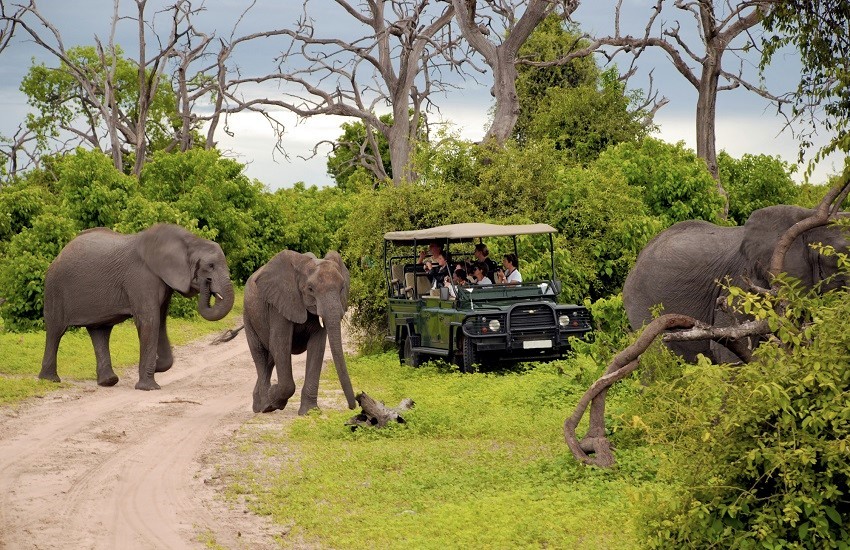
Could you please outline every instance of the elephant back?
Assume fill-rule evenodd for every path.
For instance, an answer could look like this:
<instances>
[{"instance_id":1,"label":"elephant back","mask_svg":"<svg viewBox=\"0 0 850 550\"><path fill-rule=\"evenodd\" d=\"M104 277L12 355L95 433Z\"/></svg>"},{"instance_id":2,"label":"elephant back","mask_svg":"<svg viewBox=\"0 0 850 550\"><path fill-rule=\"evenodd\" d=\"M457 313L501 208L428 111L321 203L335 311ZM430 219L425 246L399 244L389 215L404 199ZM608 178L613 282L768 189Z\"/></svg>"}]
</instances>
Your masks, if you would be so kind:
<instances>
[{"instance_id":1,"label":"elephant back","mask_svg":"<svg viewBox=\"0 0 850 550\"><path fill-rule=\"evenodd\" d=\"M716 281L727 276L737 278L740 274L734 257L740 246L741 232L739 227L722 227L699 219L676 223L652 239L640 253L624 284L623 300L632 328L636 330L652 319L652 311L660 305L664 312L685 314L706 322L711 322L714 298L720 293Z\"/></svg>"}]
</instances>

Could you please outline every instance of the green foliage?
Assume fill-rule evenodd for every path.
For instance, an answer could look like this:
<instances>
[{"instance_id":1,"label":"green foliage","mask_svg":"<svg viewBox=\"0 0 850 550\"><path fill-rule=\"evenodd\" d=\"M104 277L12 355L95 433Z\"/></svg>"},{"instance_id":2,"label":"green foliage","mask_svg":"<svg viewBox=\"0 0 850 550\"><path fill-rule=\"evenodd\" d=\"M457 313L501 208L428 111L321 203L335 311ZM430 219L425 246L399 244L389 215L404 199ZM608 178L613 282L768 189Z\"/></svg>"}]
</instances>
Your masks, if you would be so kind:
<instances>
[{"instance_id":1,"label":"green foliage","mask_svg":"<svg viewBox=\"0 0 850 550\"><path fill-rule=\"evenodd\" d=\"M792 167L778 157L746 154L736 160L723 150L717 157L720 180L729 197L729 218L739 225L743 224L754 210L777 204L793 204L798 195L798 189L791 177Z\"/></svg>"},{"instance_id":2,"label":"green foliage","mask_svg":"<svg viewBox=\"0 0 850 550\"><path fill-rule=\"evenodd\" d=\"M811 145L811 136L816 134L824 128L834 138L815 157L815 162L836 150L850 152L850 134L847 130L850 122L850 90L846 60L850 57L850 46L845 29L850 25L850 12L846 2L833 0L822 1L802 0L791 0L779 3L768 11L763 24L766 31L762 39L762 70L789 45L799 54L802 64L793 115L809 113L812 131L802 136L800 154L802 160L805 148ZM825 116L812 106L821 106L825 112Z\"/></svg>"},{"instance_id":3,"label":"green foliage","mask_svg":"<svg viewBox=\"0 0 850 550\"><path fill-rule=\"evenodd\" d=\"M113 227L120 219L129 199L136 191L137 184L135 179L116 171L110 158L97 151L87 151L81 148L72 155L66 156L62 162L57 163L57 180L53 186L61 198L61 203L64 210L76 224L79 229L85 229L97 227Z\"/></svg>"},{"instance_id":4,"label":"green foliage","mask_svg":"<svg viewBox=\"0 0 850 550\"><path fill-rule=\"evenodd\" d=\"M251 218L251 210L257 203L262 192L262 186L257 182L250 182L243 172L244 166L233 160L224 158L216 150L193 150L180 154L156 153L150 162L146 163L140 178L141 195L149 201L172 204L175 210L185 213L191 220L197 220L197 229L206 234L212 234L227 256L233 279L244 281L252 274L245 267L246 237L257 222Z\"/></svg>"},{"instance_id":5,"label":"green foliage","mask_svg":"<svg viewBox=\"0 0 850 550\"><path fill-rule=\"evenodd\" d=\"M27 115L27 126L36 132L40 150L46 150L48 139L59 137L61 129L73 127L75 121L84 120L86 129L97 128L98 133L103 125L102 113L93 102L86 88L73 75L79 72L91 84L99 102L107 106L105 87L100 84L106 81L108 72L114 63L114 80L112 89L115 94L115 106L121 116L134 117L137 110L139 91L138 67L131 61L124 58L120 47L114 53L114 57L108 53L102 61L93 46L68 48L67 55L74 69L63 61L59 67L48 67L43 64L33 64L21 84L21 91L27 95L29 104L36 111ZM146 131L146 136L152 150L162 149L171 143L172 132L172 122L176 117L175 95L167 79L163 77L157 85L157 92L151 103ZM134 144L126 143L131 149Z\"/></svg>"},{"instance_id":6,"label":"green foliage","mask_svg":"<svg viewBox=\"0 0 850 550\"><path fill-rule=\"evenodd\" d=\"M604 170L595 166L585 169L578 168L562 170L558 173L559 186L550 194L546 210L548 221L560 231L556 258L566 294L578 301L588 296L593 300L617 293L621 287L640 250L663 226L661 221L650 214L648 208L641 199L640 189L630 186L619 170L609 168Z\"/></svg>"},{"instance_id":7,"label":"green foliage","mask_svg":"<svg viewBox=\"0 0 850 550\"><path fill-rule=\"evenodd\" d=\"M609 146L641 137L647 132L641 123L642 113L630 108L635 98L625 93L624 86L617 80L616 68L602 73L592 56L585 56L567 63L544 67L518 65L517 92L520 102L520 111L513 135L523 147L536 140L551 141L559 156L569 164L588 164ZM564 26L560 17L552 14L538 26L520 50L521 57L538 62L556 60L587 46L587 42L576 28Z\"/></svg>"},{"instance_id":8,"label":"green foliage","mask_svg":"<svg viewBox=\"0 0 850 550\"><path fill-rule=\"evenodd\" d=\"M718 546L726 548L846 548L850 543L848 489L850 482L850 404L846 398L850 390L850 371L846 368L850 347L850 303L846 289L820 295L806 290L796 281L781 277L778 296L755 295L732 289L733 304L767 321L776 337L760 346L752 363L738 367L701 365L654 389L655 395L667 398L655 405L671 417L659 428L667 440L677 441L661 473L680 486L679 497L647 516L654 546ZM847 256L838 253L839 265L847 270ZM820 252L837 254L829 248Z\"/></svg>"},{"instance_id":9,"label":"green foliage","mask_svg":"<svg viewBox=\"0 0 850 550\"><path fill-rule=\"evenodd\" d=\"M72 220L47 211L34 219L31 227L23 229L9 240L3 259L0 263L0 288L6 301L0 307L0 313L6 330L18 331L39 328L43 325L43 308L44 276L49 265L60 251L77 233Z\"/></svg>"},{"instance_id":10,"label":"green foliage","mask_svg":"<svg viewBox=\"0 0 850 550\"><path fill-rule=\"evenodd\" d=\"M45 206L52 203L52 198L44 187L33 185L29 185L24 181L18 181L11 185L5 186L0 186L0 259L3 255L4 243L27 227L31 227L34 219L44 212Z\"/></svg>"},{"instance_id":11,"label":"green foliage","mask_svg":"<svg viewBox=\"0 0 850 550\"><path fill-rule=\"evenodd\" d=\"M674 145L652 138L646 138L637 143L623 143L609 149L600 155L596 167L601 170L619 170L631 187L643 189L643 200L648 207L650 214L665 221L665 227L682 220L700 219L717 223L722 201L716 190L716 184L708 171L704 161L680 142Z\"/></svg>"},{"instance_id":12,"label":"green foliage","mask_svg":"<svg viewBox=\"0 0 850 550\"><path fill-rule=\"evenodd\" d=\"M373 134L378 146L377 154L367 140L367 133L365 124L360 121L342 123L341 127L343 131L342 135L337 139L333 153L328 157L327 172L335 180L338 187L345 190L357 189L363 183L359 181L363 175L369 180L369 184L373 186L377 182L374 174L365 170L360 164L364 157L370 162L380 164L387 175L391 178L392 174L388 141L384 135L373 130ZM378 118L386 124L392 125L393 119L392 114L385 114Z\"/></svg>"},{"instance_id":13,"label":"green foliage","mask_svg":"<svg viewBox=\"0 0 850 550\"><path fill-rule=\"evenodd\" d=\"M334 547L495 548L579 547L634 548L639 544L634 517L644 502L663 498L668 488L652 480L651 456L629 448L634 462L619 471L590 470L574 462L565 447L561 430L565 413L584 390L583 371L567 361L537 367L523 374L493 375L446 374L432 365L414 369L400 367L394 354L352 358L347 365L355 385L368 388L370 395L393 406L405 397L415 398L416 406L405 414L406 423L381 429L360 429L352 433L343 423L353 414L349 411L331 411L301 417L283 429L242 430L233 446L250 456L264 456L267 460L245 460L240 471L229 472L232 493L240 493L252 510L292 529L289 536L303 538L318 546ZM327 371L321 387L334 388L333 374ZM619 407L619 397L612 396L612 407Z\"/></svg>"}]
</instances>

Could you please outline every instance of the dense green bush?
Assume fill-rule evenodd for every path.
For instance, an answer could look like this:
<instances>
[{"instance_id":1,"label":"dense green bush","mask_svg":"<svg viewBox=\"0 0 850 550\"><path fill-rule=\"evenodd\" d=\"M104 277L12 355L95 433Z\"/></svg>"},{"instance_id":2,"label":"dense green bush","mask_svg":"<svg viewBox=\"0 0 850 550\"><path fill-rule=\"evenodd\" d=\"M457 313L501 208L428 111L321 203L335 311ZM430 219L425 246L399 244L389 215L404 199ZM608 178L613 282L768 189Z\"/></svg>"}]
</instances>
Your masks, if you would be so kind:
<instances>
[{"instance_id":1,"label":"dense green bush","mask_svg":"<svg viewBox=\"0 0 850 550\"><path fill-rule=\"evenodd\" d=\"M765 155L754 155L746 154L736 160L723 150L717 157L720 180L729 196L729 218L739 225L744 223L754 210L777 204L794 204L798 193L798 189L791 177L791 169L788 164L777 157Z\"/></svg>"},{"instance_id":2,"label":"dense green bush","mask_svg":"<svg viewBox=\"0 0 850 550\"><path fill-rule=\"evenodd\" d=\"M679 489L678 498L647 511L646 523L652 545L659 547L785 548L848 548L850 542L850 431L850 369L846 368L850 349L850 298L845 290L819 295L804 292L793 281L785 281L777 297L742 295L748 308L768 320L777 337L759 347L754 362L741 366L716 366L706 363L678 370L646 391L649 407L637 412L646 422L649 436L666 445L658 448L665 458L659 474ZM788 306L781 315L774 311L775 300L787 300Z\"/></svg>"},{"instance_id":3,"label":"dense green bush","mask_svg":"<svg viewBox=\"0 0 850 550\"><path fill-rule=\"evenodd\" d=\"M631 187L643 189L642 198L649 209L650 214L665 220L665 227L681 220L697 219L717 222L723 203L716 189L716 183L708 171L704 161L682 143L670 144L654 138L647 138L637 143L623 143L602 152L595 166L602 171L619 170Z\"/></svg>"},{"instance_id":4,"label":"dense green bush","mask_svg":"<svg viewBox=\"0 0 850 550\"><path fill-rule=\"evenodd\" d=\"M575 168L558 171L558 186L549 195L546 208L546 216L551 224L559 230L558 266L567 296L579 301L586 297L597 299L618 293L639 252L652 236L664 228L663 221L651 215L642 200L640 190L629 185L620 171L615 169L602 170L593 166L587 169Z\"/></svg>"},{"instance_id":5,"label":"dense green bush","mask_svg":"<svg viewBox=\"0 0 850 550\"><path fill-rule=\"evenodd\" d=\"M123 174L114 168L112 160L101 152L78 149L73 155L69 155L56 164L57 179L54 185L64 211L75 223L80 230L96 227L114 227L119 221L130 197L136 193L137 185L135 178Z\"/></svg>"},{"instance_id":6,"label":"dense green bush","mask_svg":"<svg viewBox=\"0 0 850 550\"><path fill-rule=\"evenodd\" d=\"M52 212L46 212L34 219L31 227L24 228L10 239L0 266L0 287L2 296L6 301L0 307L0 312L6 329L16 331L36 329L43 327L43 311L44 277L48 267L61 250L76 234L76 228L72 220Z\"/></svg>"}]
</instances>

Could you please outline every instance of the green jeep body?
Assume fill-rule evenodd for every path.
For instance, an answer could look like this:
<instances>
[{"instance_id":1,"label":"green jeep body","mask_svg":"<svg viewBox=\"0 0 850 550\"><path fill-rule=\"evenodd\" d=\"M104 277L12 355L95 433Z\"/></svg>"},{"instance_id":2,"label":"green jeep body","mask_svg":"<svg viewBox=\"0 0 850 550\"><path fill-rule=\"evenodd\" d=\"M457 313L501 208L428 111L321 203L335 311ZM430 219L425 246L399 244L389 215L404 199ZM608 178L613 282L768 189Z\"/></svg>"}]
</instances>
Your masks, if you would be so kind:
<instances>
[{"instance_id":1,"label":"green jeep body","mask_svg":"<svg viewBox=\"0 0 850 550\"><path fill-rule=\"evenodd\" d=\"M464 372L472 372L476 364L487 366L525 361L542 361L558 359L570 350L569 337L582 337L591 330L590 312L583 306L558 303L559 282L555 276L552 235L557 230L545 224L514 225L474 224L455 224L416 231L389 232L385 236L384 261L388 292L388 338L398 345L400 362L415 366L424 360L441 358L459 365ZM548 234L552 276L543 281L525 281L521 284L452 287L457 298L452 297L448 288L430 290L430 282L417 262L419 249L430 243L440 244L448 254L466 245L468 250L476 240L510 236L517 251L517 236Z\"/></svg>"}]
</instances>

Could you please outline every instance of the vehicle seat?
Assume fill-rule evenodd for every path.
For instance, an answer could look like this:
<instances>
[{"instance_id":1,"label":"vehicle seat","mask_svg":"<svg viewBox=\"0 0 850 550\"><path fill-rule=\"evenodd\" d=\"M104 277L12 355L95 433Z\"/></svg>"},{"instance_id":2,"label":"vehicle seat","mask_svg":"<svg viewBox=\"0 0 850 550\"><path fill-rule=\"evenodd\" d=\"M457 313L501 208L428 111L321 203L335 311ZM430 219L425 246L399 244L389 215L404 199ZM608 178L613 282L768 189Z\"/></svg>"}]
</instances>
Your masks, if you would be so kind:
<instances>
[{"instance_id":1,"label":"vehicle seat","mask_svg":"<svg viewBox=\"0 0 850 550\"><path fill-rule=\"evenodd\" d=\"M404 285L405 287L404 278L403 266L399 264L393 264L391 267L392 278L391 283L393 291L393 295L396 297L404 297Z\"/></svg>"}]
</instances>

